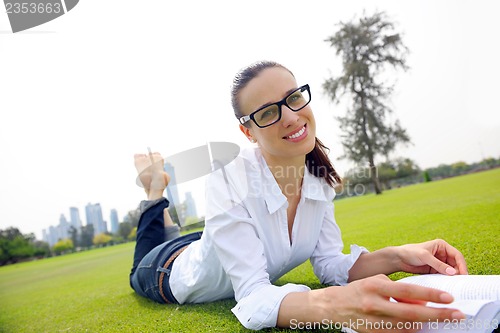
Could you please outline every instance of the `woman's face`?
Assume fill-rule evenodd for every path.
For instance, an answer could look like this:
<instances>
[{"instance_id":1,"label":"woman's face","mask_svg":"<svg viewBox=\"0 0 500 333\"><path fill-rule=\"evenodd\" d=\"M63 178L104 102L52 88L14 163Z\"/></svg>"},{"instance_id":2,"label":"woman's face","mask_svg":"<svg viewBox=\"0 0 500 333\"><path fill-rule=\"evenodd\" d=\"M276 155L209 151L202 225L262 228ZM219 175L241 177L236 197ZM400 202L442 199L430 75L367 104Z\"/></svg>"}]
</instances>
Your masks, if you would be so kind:
<instances>
[{"instance_id":1,"label":"woman's face","mask_svg":"<svg viewBox=\"0 0 500 333\"><path fill-rule=\"evenodd\" d=\"M286 105L281 105L282 116L278 122L268 127L260 128L250 119L250 128L240 125L241 131L250 139L256 140L265 158L268 163L287 163L287 160L298 158L305 162L305 155L314 149L315 143L316 131L314 116L309 105L296 112L289 109ZM293 75L285 69L280 67L272 67L264 70L247 84L239 93L239 101L242 113L248 115L263 106L280 101L298 87L297 83Z\"/></svg>"}]
</instances>

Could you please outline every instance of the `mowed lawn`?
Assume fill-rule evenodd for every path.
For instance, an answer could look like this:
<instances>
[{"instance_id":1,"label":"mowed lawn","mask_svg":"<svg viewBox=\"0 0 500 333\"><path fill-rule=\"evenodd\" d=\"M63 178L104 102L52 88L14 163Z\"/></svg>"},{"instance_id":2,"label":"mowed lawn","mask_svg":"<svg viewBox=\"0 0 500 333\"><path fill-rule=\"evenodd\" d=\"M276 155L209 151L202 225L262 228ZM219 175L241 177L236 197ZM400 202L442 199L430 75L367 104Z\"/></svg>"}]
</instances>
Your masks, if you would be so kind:
<instances>
[{"instance_id":1,"label":"mowed lawn","mask_svg":"<svg viewBox=\"0 0 500 333\"><path fill-rule=\"evenodd\" d=\"M246 332L229 310L236 302L231 300L199 305L160 305L136 296L128 285L128 274L131 266L134 243L121 245L32 262L0 267L0 332ZM497 239L500 229L500 169L387 191L380 196L370 195L336 201L336 219L342 230L346 251L355 243L373 250L386 246L443 238L461 250L465 256L472 274L500 274L499 243ZM313 273L310 264L306 262L279 280L278 285L290 282L303 283L315 288L321 287ZM289 330L271 329L267 332L293 332ZM403 274L395 274L392 278L398 279Z\"/></svg>"}]
</instances>

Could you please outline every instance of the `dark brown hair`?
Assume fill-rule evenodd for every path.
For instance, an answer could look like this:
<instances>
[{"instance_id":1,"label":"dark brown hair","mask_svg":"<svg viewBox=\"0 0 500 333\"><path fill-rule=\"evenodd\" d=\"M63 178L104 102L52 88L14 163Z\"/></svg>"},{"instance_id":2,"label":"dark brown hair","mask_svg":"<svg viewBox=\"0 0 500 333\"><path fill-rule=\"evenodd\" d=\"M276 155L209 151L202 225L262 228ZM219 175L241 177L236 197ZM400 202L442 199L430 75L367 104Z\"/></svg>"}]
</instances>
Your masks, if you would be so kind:
<instances>
[{"instance_id":1,"label":"dark brown hair","mask_svg":"<svg viewBox=\"0 0 500 333\"><path fill-rule=\"evenodd\" d=\"M314 149L306 155L306 165L310 173L317 177L324 178L327 183L333 187L337 184L341 184L341 178L335 170L327 154L328 149L316 136ZM253 79L261 72L268 68L278 67L286 70L293 76L292 72L281 64L271 61L258 61L246 67L236 74L233 80L231 91L231 101L234 113L237 119L243 116L239 103L239 92ZM250 122L248 122L243 126L250 127Z\"/></svg>"}]
</instances>

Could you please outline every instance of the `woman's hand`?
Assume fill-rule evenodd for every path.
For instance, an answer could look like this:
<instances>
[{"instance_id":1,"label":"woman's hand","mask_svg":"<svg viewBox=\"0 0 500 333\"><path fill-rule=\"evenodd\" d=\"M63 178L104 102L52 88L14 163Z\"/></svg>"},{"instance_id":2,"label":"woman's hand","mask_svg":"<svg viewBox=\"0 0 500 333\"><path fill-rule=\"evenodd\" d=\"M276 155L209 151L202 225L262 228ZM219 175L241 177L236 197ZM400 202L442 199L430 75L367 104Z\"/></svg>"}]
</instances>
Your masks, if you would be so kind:
<instances>
[{"instance_id":1,"label":"woman's hand","mask_svg":"<svg viewBox=\"0 0 500 333\"><path fill-rule=\"evenodd\" d=\"M453 297L448 293L435 289L398 282L391 281L387 276L382 274L356 281L344 287L332 287L324 289L331 297L330 307L331 312L326 316L336 322L351 324L351 328L359 332L415 332L422 328L422 324L431 321L456 320L465 318L464 314L458 310L447 308L434 308L424 306L428 302L443 303L447 304L453 301ZM391 297L400 301L398 302L390 301Z\"/></svg>"},{"instance_id":2,"label":"woman's hand","mask_svg":"<svg viewBox=\"0 0 500 333\"><path fill-rule=\"evenodd\" d=\"M409 244L396 247L396 251L399 270L411 273L423 274L430 273L439 273L448 275L463 274L468 274L467 267L464 257L457 249L440 239L430 241L416 244Z\"/></svg>"},{"instance_id":3,"label":"woman's hand","mask_svg":"<svg viewBox=\"0 0 500 333\"><path fill-rule=\"evenodd\" d=\"M465 319L464 314L456 309L427 307L424 305L428 302L447 304L452 302L453 298L449 293L435 289L399 282L392 281L386 276L382 274L355 281L345 286L336 286L304 292L290 293L281 302L277 323L278 327L304 327L308 323L318 323L332 327L346 326L358 332L378 333L383 332L399 333L408 332L416 332L424 327L424 323L439 321ZM399 301L391 301L391 297Z\"/></svg>"},{"instance_id":4,"label":"woman's hand","mask_svg":"<svg viewBox=\"0 0 500 333\"><path fill-rule=\"evenodd\" d=\"M463 274L468 274L467 267L463 255L455 248L443 240L438 239L421 243L387 247L370 253L363 253L354 264L349 271L349 282L380 274L391 274L395 272L401 271L418 274L439 273L448 275Z\"/></svg>"}]
</instances>

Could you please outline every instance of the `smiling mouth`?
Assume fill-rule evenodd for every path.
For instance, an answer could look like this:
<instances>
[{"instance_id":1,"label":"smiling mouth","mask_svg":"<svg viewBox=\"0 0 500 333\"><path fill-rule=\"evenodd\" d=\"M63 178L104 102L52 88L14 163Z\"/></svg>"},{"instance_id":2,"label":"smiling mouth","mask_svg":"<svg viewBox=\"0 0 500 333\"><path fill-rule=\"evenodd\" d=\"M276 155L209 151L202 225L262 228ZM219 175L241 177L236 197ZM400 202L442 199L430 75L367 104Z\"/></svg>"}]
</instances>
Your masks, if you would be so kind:
<instances>
[{"instance_id":1,"label":"smiling mouth","mask_svg":"<svg viewBox=\"0 0 500 333\"><path fill-rule=\"evenodd\" d=\"M292 140L300 138L306 131L306 128L307 124L306 124L298 131L293 134L288 136L284 136L283 139L287 139Z\"/></svg>"}]
</instances>

